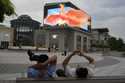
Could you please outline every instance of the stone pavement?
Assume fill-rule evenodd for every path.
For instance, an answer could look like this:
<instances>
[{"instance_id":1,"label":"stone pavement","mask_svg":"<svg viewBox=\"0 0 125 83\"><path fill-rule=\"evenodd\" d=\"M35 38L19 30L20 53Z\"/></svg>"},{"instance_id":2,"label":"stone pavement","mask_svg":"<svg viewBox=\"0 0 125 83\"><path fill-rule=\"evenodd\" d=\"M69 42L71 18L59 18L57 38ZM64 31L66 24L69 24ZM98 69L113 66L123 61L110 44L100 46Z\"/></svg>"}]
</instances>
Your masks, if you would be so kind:
<instances>
[{"instance_id":1,"label":"stone pavement","mask_svg":"<svg viewBox=\"0 0 125 83\"><path fill-rule=\"evenodd\" d=\"M28 57L26 53L26 51L13 51L3 50L1 51L0 49L0 79L16 79L16 77L25 77L26 75L25 73L28 66L34 63L34 62L31 63L28 59ZM105 56L103 57L101 53L88 53L85 55L92 56L96 61L95 76L104 76L108 75L106 76L119 75L124 75L125 69L125 59L123 58L114 57L110 56ZM85 64L88 62L83 58L76 56L74 56L71 60L70 64L71 63L81 63L81 62ZM65 57L66 56L61 56L61 53L46 53L50 56L53 55L57 55L58 59L57 63L60 64L63 60ZM38 54L43 52L36 52Z\"/></svg>"},{"instance_id":2,"label":"stone pavement","mask_svg":"<svg viewBox=\"0 0 125 83\"><path fill-rule=\"evenodd\" d=\"M122 58L110 56L108 57L116 60L118 61L114 62L117 64L111 65L107 66L109 65L106 66L103 66L99 68L96 68L95 76L125 76L125 58Z\"/></svg>"}]
</instances>

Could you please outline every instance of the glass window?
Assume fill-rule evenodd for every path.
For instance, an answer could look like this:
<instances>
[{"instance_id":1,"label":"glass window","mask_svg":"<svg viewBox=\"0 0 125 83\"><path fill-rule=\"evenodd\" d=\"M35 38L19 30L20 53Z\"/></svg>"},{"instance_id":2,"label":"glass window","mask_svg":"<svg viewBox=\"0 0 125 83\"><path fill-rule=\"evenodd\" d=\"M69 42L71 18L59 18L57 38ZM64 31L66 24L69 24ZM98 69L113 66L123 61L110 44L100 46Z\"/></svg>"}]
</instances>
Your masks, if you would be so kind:
<instances>
[{"instance_id":1,"label":"glass window","mask_svg":"<svg viewBox=\"0 0 125 83\"><path fill-rule=\"evenodd\" d=\"M77 41L76 42L77 49L81 49L81 36L79 34L76 38Z\"/></svg>"},{"instance_id":2,"label":"glass window","mask_svg":"<svg viewBox=\"0 0 125 83\"><path fill-rule=\"evenodd\" d=\"M86 50L87 48L87 37L83 37L83 49Z\"/></svg>"}]
</instances>

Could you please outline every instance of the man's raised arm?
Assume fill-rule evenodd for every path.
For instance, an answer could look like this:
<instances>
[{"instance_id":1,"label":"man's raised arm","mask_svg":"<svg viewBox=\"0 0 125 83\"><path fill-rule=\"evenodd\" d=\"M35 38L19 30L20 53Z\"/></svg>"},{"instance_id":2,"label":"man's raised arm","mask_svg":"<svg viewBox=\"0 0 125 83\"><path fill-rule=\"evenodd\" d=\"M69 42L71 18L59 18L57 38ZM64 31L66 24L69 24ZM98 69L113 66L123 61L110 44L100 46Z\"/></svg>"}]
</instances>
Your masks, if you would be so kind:
<instances>
[{"instance_id":1,"label":"man's raised arm","mask_svg":"<svg viewBox=\"0 0 125 83\"><path fill-rule=\"evenodd\" d=\"M82 56L86 58L88 60L90 64L95 64L95 62L94 58L90 57L91 56L87 56L82 52L80 52L80 56Z\"/></svg>"},{"instance_id":2,"label":"man's raised arm","mask_svg":"<svg viewBox=\"0 0 125 83\"><path fill-rule=\"evenodd\" d=\"M64 59L63 64L64 69L65 68L69 62L73 55L74 56L76 52L75 50L73 53L72 53Z\"/></svg>"}]
</instances>

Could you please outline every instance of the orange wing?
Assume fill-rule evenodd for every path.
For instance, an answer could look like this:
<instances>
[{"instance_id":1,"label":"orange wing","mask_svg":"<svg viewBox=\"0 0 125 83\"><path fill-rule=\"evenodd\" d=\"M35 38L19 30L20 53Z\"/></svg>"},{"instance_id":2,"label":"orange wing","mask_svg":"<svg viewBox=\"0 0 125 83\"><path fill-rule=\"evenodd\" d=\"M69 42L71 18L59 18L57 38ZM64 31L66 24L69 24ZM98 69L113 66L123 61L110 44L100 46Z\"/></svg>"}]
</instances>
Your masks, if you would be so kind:
<instances>
[{"instance_id":1,"label":"orange wing","mask_svg":"<svg viewBox=\"0 0 125 83\"><path fill-rule=\"evenodd\" d=\"M74 26L79 27L88 21L89 17L86 13L80 10L70 9L72 10L70 10L66 13L60 14L56 14L50 15L46 18L46 22L50 24L54 25L58 24L58 21L61 20L65 21L69 26L76 27Z\"/></svg>"}]
</instances>

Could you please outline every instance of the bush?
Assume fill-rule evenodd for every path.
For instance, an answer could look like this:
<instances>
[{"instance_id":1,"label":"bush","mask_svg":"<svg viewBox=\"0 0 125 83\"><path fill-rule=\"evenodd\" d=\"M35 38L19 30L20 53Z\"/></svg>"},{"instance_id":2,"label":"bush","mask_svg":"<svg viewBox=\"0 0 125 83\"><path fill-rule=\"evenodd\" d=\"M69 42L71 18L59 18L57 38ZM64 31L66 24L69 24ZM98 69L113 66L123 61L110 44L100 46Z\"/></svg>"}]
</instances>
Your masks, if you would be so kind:
<instances>
[{"instance_id":1,"label":"bush","mask_svg":"<svg viewBox=\"0 0 125 83\"><path fill-rule=\"evenodd\" d=\"M124 57L125 57L125 52L121 55Z\"/></svg>"}]
</instances>

